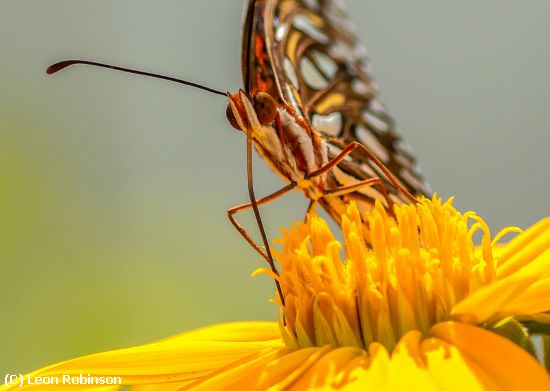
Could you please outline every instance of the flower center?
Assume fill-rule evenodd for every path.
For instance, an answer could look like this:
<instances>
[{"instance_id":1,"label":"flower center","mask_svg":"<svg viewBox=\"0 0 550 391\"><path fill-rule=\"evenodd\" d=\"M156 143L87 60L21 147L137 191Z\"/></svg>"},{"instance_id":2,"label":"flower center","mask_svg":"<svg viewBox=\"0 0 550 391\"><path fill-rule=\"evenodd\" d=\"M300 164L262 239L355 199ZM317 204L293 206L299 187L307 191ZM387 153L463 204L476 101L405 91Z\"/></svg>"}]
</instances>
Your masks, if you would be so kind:
<instances>
[{"instance_id":1,"label":"flower center","mask_svg":"<svg viewBox=\"0 0 550 391\"><path fill-rule=\"evenodd\" d=\"M313 215L304 223L295 223L278 241L283 247L274 254L281 268L279 280L285 300L284 321L280 321L283 338L289 347L322 346L328 344L334 346L358 346L366 349L372 342L379 342L391 351L406 332L416 330L427 333L432 325L450 319L451 310L455 304L472 292L496 279L489 228L487 224L472 212L461 214L452 205L452 199L444 203L434 196L433 200L421 198L416 205L395 205L395 219L379 204L361 219L357 206L350 203L342 220L342 232L344 240L344 258L341 254L342 245L333 235L325 220ZM473 235L481 230L481 247L474 247Z\"/></svg>"}]
</instances>

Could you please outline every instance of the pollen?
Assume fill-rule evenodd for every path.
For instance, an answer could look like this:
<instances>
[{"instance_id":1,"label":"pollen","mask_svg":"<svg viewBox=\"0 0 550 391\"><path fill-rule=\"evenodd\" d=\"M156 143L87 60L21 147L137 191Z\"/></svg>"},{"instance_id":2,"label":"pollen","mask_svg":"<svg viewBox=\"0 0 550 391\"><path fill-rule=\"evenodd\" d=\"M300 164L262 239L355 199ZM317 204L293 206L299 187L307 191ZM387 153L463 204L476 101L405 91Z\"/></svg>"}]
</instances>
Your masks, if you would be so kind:
<instances>
[{"instance_id":1,"label":"pollen","mask_svg":"<svg viewBox=\"0 0 550 391\"><path fill-rule=\"evenodd\" d=\"M395 217L388 214L381 204L377 203L373 211L361 216L356 205L351 202L342 220L343 244L336 239L325 220L314 215L308 217L307 221L295 223L278 241L282 248L274 251L281 270L278 279L282 289L285 305L281 307L280 326L285 344L290 347L301 348L312 346L357 346L367 350L372 342L379 342L392 352L398 341L409 331L417 330L428 335L431 326L452 319L451 310L462 299L496 279L494 247L488 225L472 211L461 215L453 206L451 199L444 203L435 196L431 199L422 198L415 204L393 206ZM481 236L479 247L474 244L474 236Z\"/></svg>"}]
</instances>

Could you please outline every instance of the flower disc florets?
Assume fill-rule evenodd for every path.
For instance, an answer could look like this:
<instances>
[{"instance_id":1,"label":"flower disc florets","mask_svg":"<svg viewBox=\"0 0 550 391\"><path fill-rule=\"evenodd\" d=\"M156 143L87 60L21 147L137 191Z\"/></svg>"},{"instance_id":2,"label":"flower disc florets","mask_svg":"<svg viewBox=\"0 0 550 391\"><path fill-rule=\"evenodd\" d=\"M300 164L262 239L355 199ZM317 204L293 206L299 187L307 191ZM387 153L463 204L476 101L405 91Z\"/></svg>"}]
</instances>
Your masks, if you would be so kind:
<instances>
[{"instance_id":1,"label":"flower disc florets","mask_svg":"<svg viewBox=\"0 0 550 391\"><path fill-rule=\"evenodd\" d=\"M275 253L281 269L279 279L285 301L281 323L285 342L292 347L323 346L327 344L334 346L358 346L366 349L372 342L379 342L391 351L404 334L412 330L428 333L431 326L450 319L453 306L474 291L495 280L495 268L490 233L486 223L472 212L461 214L452 205L452 199L444 203L435 197L431 200L422 197L417 204L395 206L395 218L390 216L380 203L362 219L356 204L350 204L342 220L342 230L344 241L344 256L339 241L335 239L326 222L317 216L310 216L305 223L297 223L288 231L283 231L282 250ZM473 237L478 230L482 232L481 247L474 246Z\"/></svg>"}]
</instances>

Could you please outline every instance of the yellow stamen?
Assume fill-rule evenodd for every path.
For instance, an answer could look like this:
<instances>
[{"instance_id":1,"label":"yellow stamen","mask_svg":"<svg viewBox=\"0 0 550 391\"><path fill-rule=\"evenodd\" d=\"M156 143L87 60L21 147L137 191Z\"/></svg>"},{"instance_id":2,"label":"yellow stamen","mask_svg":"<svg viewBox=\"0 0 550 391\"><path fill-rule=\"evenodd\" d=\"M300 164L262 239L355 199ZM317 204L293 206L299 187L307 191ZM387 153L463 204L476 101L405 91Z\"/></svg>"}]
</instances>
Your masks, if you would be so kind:
<instances>
[{"instance_id":1,"label":"yellow stamen","mask_svg":"<svg viewBox=\"0 0 550 391\"><path fill-rule=\"evenodd\" d=\"M283 231L282 249L274 252L282 270L279 278L286 304L281 322L285 343L291 347L322 346L328 344L334 346L356 346L367 348L372 342L379 342L391 351L405 334L413 329L427 334L433 325L451 319L451 309L460 301L474 291L496 280L496 266L489 228L483 220L473 212L461 214L452 205L452 199L444 203L435 196L432 200L424 198L414 205L395 205L395 219L389 215L381 204L377 203L373 211L361 217L356 204L350 204L342 220L345 256L341 256L341 244L334 237L325 221L317 216L310 216L305 223L297 223L288 231ZM480 250L474 246L473 236L478 230L482 233ZM507 228L497 239L514 230Z\"/></svg>"}]
</instances>

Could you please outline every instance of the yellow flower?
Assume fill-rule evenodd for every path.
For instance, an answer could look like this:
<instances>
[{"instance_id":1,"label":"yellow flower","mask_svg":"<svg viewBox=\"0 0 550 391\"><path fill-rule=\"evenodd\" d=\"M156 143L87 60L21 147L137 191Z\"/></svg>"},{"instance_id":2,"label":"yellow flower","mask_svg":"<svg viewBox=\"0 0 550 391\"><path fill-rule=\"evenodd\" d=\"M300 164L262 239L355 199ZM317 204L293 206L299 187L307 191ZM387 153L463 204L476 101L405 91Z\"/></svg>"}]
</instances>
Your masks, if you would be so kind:
<instances>
[{"instance_id":1,"label":"yellow flower","mask_svg":"<svg viewBox=\"0 0 550 391\"><path fill-rule=\"evenodd\" d=\"M243 322L213 326L193 331L152 344L92 355L50 366L23 377L23 388L32 386L37 390L62 388L58 385L40 386L31 384L35 378L56 379L62 384L63 376L84 374L95 378L116 376L136 390L221 389L252 390L323 389L368 390L550 390L550 377L537 358L530 333L545 334L543 346L548 355L550 327L550 219L542 220L504 246L496 244L503 235L515 229L507 229L492 240L486 223L472 212L460 214L449 201L445 203L435 198L419 200L419 204L396 206L394 219L379 205L362 219L355 204L350 204L342 222L343 244L336 240L324 219L314 216L283 233L280 250L275 252L281 275L273 275L280 283L284 298L279 322ZM480 248L474 246L473 237L480 230L482 235ZM112 389L90 385L81 389ZM255 273L272 273L263 268ZM20 387L14 379L12 387Z\"/></svg>"}]
</instances>

